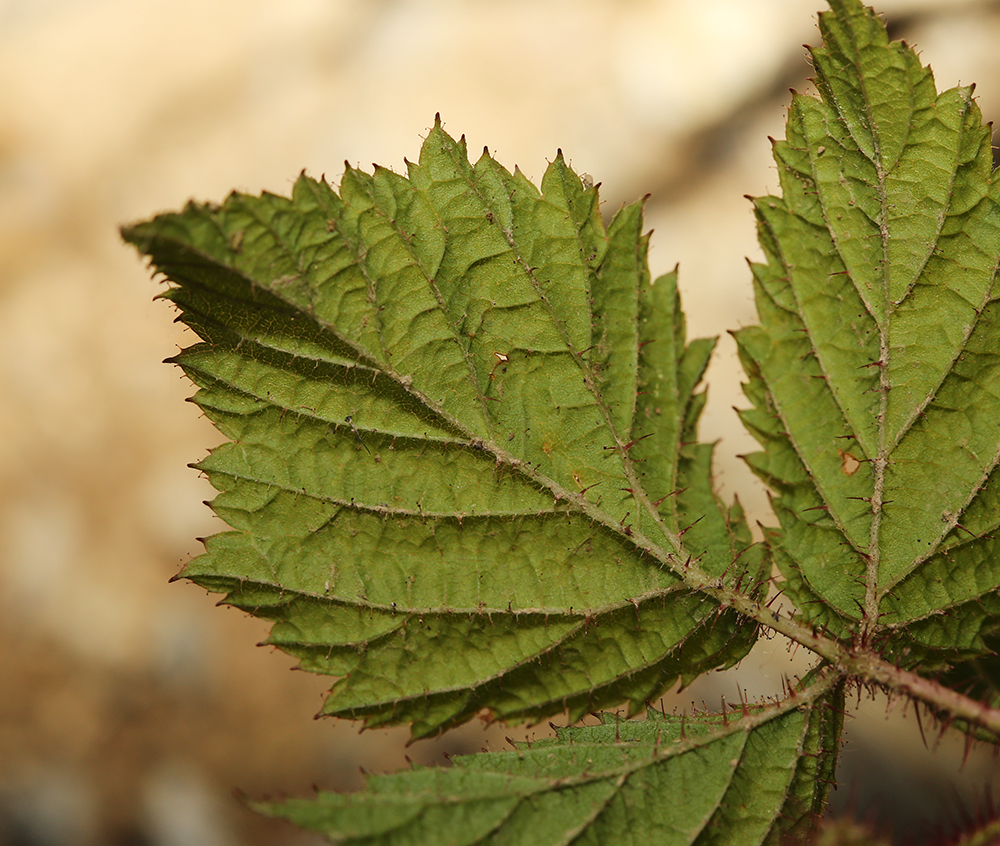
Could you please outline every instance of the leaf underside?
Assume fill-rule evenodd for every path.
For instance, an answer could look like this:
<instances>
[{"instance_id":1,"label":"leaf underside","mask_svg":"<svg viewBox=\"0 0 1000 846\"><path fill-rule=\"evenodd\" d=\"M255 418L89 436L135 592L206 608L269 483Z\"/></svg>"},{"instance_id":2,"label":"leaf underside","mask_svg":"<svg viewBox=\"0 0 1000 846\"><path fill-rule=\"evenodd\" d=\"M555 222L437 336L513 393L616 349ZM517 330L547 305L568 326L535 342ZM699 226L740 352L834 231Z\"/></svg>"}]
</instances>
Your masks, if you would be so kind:
<instances>
[{"instance_id":1,"label":"leaf underside","mask_svg":"<svg viewBox=\"0 0 1000 846\"><path fill-rule=\"evenodd\" d=\"M738 503L726 507L712 490L712 445L697 443L703 378L715 341L687 341L674 272L650 284L640 202L603 220L597 194L557 155L538 188L485 153L473 164L437 121L407 172L346 170L338 188L302 174L289 197L231 194L222 205L194 204L122 231L171 284L164 295L202 340L173 359L199 388L193 399L229 440L196 465L220 493L210 505L231 529L210 538L182 575L273 624L268 642L299 658L302 668L336 677L322 712L378 725L408 723L415 738L437 733L483 712L505 720L539 719L565 710L570 718L625 702L633 714L671 685L738 662L753 644L758 628L718 602L722 589L762 599L772 559L801 621L997 703L1000 569L1000 309L995 292L1000 242L1000 206L987 127L967 87L937 93L931 72L857 0L832 0L820 18L824 46L811 51L819 97L794 96L785 139L774 144L782 193L753 202L765 261L751 265L760 324L734 333L747 374L745 424L765 449L746 460L772 489L777 522L755 546ZM803 835L825 801L840 731L841 695L826 681L793 699L727 716L658 717L559 731L556 740L457 760L455 768L372 778L364 794L258 806L349 843L774 843Z\"/></svg>"},{"instance_id":2,"label":"leaf underside","mask_svg":"<svg viewBox=\"0 0 1000 846\"><path fill-rule=\"evenodd\" d=\"M695 426L706 397L696 391L715 343L707 339L686 344L674 273L650 285L640 203L625 206L605 226L596 194L557 155L537 188L517 171L507 172L486 152L471 165L463 141L449 137L437 122L405 176L378 167L372 175L348 167L338 189L302 174L289 197L232 195L221 205L194 204L122 231L172 284L164 295L203 340L173 359L198 386L194 401L229 440L196 465L220 492L211 507L233 530L211 537L182 574L252 614L275 621L268 642L298 657L305 669L337 676L323 713L366 720L367 724L410 723L417 738L465 721L484 708L507 721L569 712L570 718L627 701L634 712L674 683L738 661L755 641L756 628L689 587L685 571L738 584L759 596L769 574L760 545L755 547L739 506L724 507L712 491L710 445L696 443Z\"/></svg>"},{"instance_id":3,"label":"leaf underside","mask_svg":"<svg viewBox=\"0 0 1000 846\"><path fill-rule=\"evenodd\" d=\"M600 726L558 729L556 739L520 745L515 750L454 758L452 769L416 768L390 776L370 776L365 792L349 795L321 792L314 799L256 803L255 809L325 835L338 843L445 844L463 846L474 844L589 844L717 846L797 842L807 835L823 807L836 755L817 755L818 750L835 749L842 722L842 693L830 692L810 699L773 706L754 706L727 717L718 714L664 715L649 710L646 721L626 721L605 712Z\"/></svg>"},{"instance_id":4,"label":"leaf underside","mask_svg":"<svg viewBox=\"0 0 1000 846\"><path fill-rule=\"evenodd\" d=\"M754 204L765 262L752 265L760 324L734 333L750 380L744 388L753 405L743 420L767 451L750 455L747 462L775 491L774 506L782 528L767 533L774 557L802 619L835 635L876 643L887 657L930 670L990 653L985 637L996 630L1000 579L1000 472L1000 307L996 293L1000 216L988 126L984 126L970 87L936 93L932 74L905 43L888 41L883 23L856 0L831 0L832 11L819 16L824 46L811 51L819 97L794 96L784 140L773 145L783 195L758 198Z\"/></svg>"}]
</instances>

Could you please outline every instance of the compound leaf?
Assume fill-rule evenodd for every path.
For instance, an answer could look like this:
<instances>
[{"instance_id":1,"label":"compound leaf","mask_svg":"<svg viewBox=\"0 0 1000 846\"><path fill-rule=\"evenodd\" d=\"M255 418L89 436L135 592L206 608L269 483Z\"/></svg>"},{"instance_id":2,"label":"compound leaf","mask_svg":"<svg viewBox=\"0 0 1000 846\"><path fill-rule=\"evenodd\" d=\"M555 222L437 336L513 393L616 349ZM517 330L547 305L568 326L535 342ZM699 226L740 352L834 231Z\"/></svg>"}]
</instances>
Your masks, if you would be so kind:
<instances>
[{"instance_id":1,"label":"compound leaf","mask_svg":"<svg viewBox=\"0 0 1000 846\"><path fill-rule=\"evenodd\" d=\"M415 737L437 732L485 709L504 719L537 718L567 709L571 717L626 701L636 710L673 683L740 660L755 639L756 629L696 589L726 579L759 596L768 573L739 508L720 504L711 484L711 446L693 443L704 395L696 392L714 342L686 342L674 273L649 284L641 204L624 206L605 227L596 189L584 185L559 154L545 172L540 190L484 153L475 164L437 122L404 177L379 166L372 175L348 167L338 188L302 175L289 197L232 195L220 206L197 203L122 231L172 284L165 295L203 340L174 359L200 388L193 399L229 440L197 465L220 492L211 506L233 529L206 540L206 552L187 565L183 576L226 596L224 601L276 622L268 641L298 657L308 670L337 676L323 713L365 719L369 725L410 722Z\"/></svg>"},{"instance_id":2,"label":"compound leaf","mask_svg":"<svg viewBox=\"0 0 1000 846\"><path fill-rule=\"evenodd\" d=\"M857 0L830 0L831 10L819 16L824 45L812 52L819 97L794 96L785 139L773 146L783 194L755 200L759 236L767 261L753 268L760 325L736 332L753 406L743 419L767 451L748 457L749 464L776 491L775 508L782 528L768 537L802 618L841 637L861 637L908 665L965 660L990 651L983 637L996 629L1000 557L995 537L1000 515L1000 305L997 299L1000 216L988 126L984 126L970 87L936 93L932 74L905 43L889 42L883 23Z\"/></svg>"},{"instance_id":3,"label":"compound leaf","mask_svg":"<svg viewBox=\"0 0 1000 846\"><path fill-rule=\"evenodd\" d=\"M519 844L679 844L703 846L778 844L803 839L822 812L833 775L842 720L842 693L823 682L778 705L744 707L741 714L662 715L650 710L645 721L630 721L605 713L599 726L557 729L556 739L517 745L515 751L454 757L452 769L418 768L392 775L369 777L365 791L350 795L322 792L312 799L254 803L257 810L323 834L338 843L426 844Z\"/></svg>"}]
</instances>

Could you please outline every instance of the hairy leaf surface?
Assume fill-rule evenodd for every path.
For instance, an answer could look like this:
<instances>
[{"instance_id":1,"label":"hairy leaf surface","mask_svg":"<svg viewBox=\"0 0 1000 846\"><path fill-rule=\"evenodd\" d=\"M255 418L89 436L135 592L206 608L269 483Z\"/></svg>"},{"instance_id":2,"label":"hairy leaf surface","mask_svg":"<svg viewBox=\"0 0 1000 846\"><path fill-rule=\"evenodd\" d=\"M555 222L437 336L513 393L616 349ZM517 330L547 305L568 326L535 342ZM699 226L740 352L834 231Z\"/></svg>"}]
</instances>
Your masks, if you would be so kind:
<instances>
[{"instance_id":1,"label":"hairy leaf surface","mask_svg":"<svg viewBox=\"0 0 1000 846\"><path fill-rule=\"evenodd\" d=\"M695 427L705 396L696 392L714 342L686 342L674 273L650 286L640 203L624 207L605 226L596 189L584 186L559 154L546 171L540 189L485 154L476 162L436 123L405 177L379 167L370 175L348 167L338 188L302 175L290 197L231 195L221 206L194 204L123 231L173 285L165 295L203 340L174 359L200 388L194 400L230 440L197 465L220 492L211 506L233 529L213 537L182 574L253 614L277 621L268 641L299 657L305 669L338 676L323 711L376 724L410 722L417 737L465 720L484 707L509 720L568 711L573 716L627 700L636 709L676 681L736 662L752 644L756 629L692 588L726 577L758 595L767 573L738 506L724 508L712 492L710 446L695 443Z\"/></svg>"},{"instance_id":2,"label":"hairy leaf surface","mask_svg":"<svg viewBox=\"0 0 1000 846\"><path fill-rule=\"evenodd\" d=\"M888 41L882 21L856 0L830 0L832 10L819 16L824 45L812 52L819 98L795 95L788 119L786 139L773 146L783 194L754 201L765 262L753 268L760 325L735 333L750 380L745 390L755 406L744 414L745 423L767 450L748 457L751 467L776 490L775 509L782 527L768 536L791 595L804 618L839 635L877 642L905 663L959 660L989 651L983 636L995 628L1000 580L1000 551L994 538L1000 514L1000 312L996 285L1000 240L1000 210L989 137L969 87L937 93L931 72L905 43Z\"/></svg>"},{"instance_id":3,"label":"hairy leaf surface","mask_svg":"<svg viewBox=\"0 0 1000 846\"><path fill-rule=\"evenodd\" d=\"M830 691L796 696L776 706L748 706L733 714L662 715L650 709L646 721L628 721L605 713L599 726L557 729L557 739L517 745L516 751L456 757L452 769L418 768L394 775L369 777L365 792L349 795L321 792L313 799L255 804L256 809L321 833L338 843L447 844L451 846L517 844L678 844L689 846L749 846L789 842L805 836L824 807L837 754L816 755L821 750L835 750L842 722L842 694Z\"/></svg>"}]
</instances>

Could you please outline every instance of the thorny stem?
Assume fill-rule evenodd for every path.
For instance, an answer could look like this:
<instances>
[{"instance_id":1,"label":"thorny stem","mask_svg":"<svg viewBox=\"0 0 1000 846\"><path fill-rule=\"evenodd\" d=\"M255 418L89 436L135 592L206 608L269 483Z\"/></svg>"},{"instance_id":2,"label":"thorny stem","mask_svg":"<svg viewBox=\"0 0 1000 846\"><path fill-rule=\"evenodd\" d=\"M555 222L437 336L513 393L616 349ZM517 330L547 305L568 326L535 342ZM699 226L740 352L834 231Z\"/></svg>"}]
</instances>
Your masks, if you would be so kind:
<instances>
[{"instance_id":1,"label":"thorny stem","mask_svg":"<svg viewBox=\"0 0 1000 846\"><path fill-rule=\"evenodd\" d=\"M819 634L800 622L772 611L746 596L732 595L727 601L735 610L811 650L836 668L841 674L865 683L875 684L889 691L911 697L930 706L936 711L985 729L1000 739L1000 708L991 707L958 692L941 683L900 667L883 659L867 648L856 648ZM725 589L719 589L719 594L732 593ZM728 599L718 596L720 603L725 603Z\"/></svg>"},{"instance_id":2,"label":"thorny stem","mask_svg":"<svg viewBox=\"0 0 1000 846\"><path fill-rule=\"evenodd\" d=\"M930 706L937 712L982 728L1000 738L1000 708L992 707L968 697L937 681L924 677L885 661L872 653L864 651L852 654L841 667L849 673L861 680L874 683L888 690L909 696Z\"/></svg>"},{"instance_id":3,"label":"thorny stem","mask_svg":"<svg viewBox=\"0 0 1000 846\"><path fill-rule=\"evenodd\" d=\"M717 580L709 579L694 562L686 567L673 567L691 588L716 600L721 608L731 608L741 615L777 632L812 651L830 665L842 676L852 678L862 683L877 685L889 691L914 698L930 706L936 711L985 729L1000 739L1000 708L990 707L942 684L886 661L865 645L852 645L818 633L812 628L793 618L772 610L763 603ZM636 532L629 537L633 543L664 561L663 551L640 533ZM579 503L585 511L590 510L590 505L580 496ZM599 520L599 509L593 508L593 517ZM668 555L667 559L675 563L676 557Z\"/></svg>"},{"instance_id":4,"label":"thorny stem","mask_svg":"<svg viewBox=\"0 0 1000 846\"><path fill-rule=\"evenodd\" d=\"M815 653L843 676L851 677L861 682L879 685L889 691L912 697L941 712L983 728L1000 738L1000 708L991 708L943 685L887 662L863 644L851 645L818 633L812 628L789 616L784 616L770 609L762 602L705 574L696 561L684 563L684 551L675 535L668 538L677 544L675 552L668 552L638 531L628 533L629 541L666 565L680 576L690 588L716 600L721 609L731 608L741 615L785 636ZM552 491L557 499L571 502L596 523L603 524L616 533L623 531L606 513L580 493L569 491L529 465L523 465L490 443L496 456Z\"/></svg>"}]
</instances>

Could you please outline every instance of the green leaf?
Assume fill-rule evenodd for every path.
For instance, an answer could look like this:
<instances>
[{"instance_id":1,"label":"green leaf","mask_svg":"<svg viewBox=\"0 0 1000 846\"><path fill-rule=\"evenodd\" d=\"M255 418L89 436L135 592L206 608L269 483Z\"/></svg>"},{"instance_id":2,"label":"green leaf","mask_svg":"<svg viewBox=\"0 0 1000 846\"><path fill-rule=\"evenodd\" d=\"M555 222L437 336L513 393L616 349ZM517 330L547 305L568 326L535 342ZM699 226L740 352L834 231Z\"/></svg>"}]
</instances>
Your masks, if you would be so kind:
<instances>
[{"instance_id":1,"label":"green leaf","mask_svg":"<svg viewBox=\"0 0 1000 846\"><path fill-rule=\"evenodd\" d=\"M538 718L568 709L571 718L625 701L635 710L676 682L737 662L754 642L757 629L698 589L727 582L759 597L769 572L738 507L725 508L712 491L710 446L693 443L704 394L695 393L714 343L686 341L674 273L650 286L640 203L623 207L605 227L596 190L585 186L559 154L545 172L540 190L484 153L474 165L437 123L404 177L380 167L371 175L348 168L338 189L302 175L289 197L232 195L220 206L194 204L122 231L172 284L165 295L203 340L174 359L200 388L193 399L229 440L197 465L220 492L211 506L233 529L213 537L182 574L253 614L276 621L268 641L298 657L304 669L338 676L323 712L379 724L408 722L419 737L468 719L484 708L504 719Z\"/></svg>"},{"instance_id":2,"label":"green leaf","mask_svg":"<svg viewBox=\"0 0 1000 846\"><path fill-rule=\"evenodd\" d=\"M597 844L682 844L747 846L797 841L809 833L824 805L833 773L842 718L842 692L823 682L775 706L746 706L736 714L661 715L650 709L645 721L627 721L605 712L600 726L557 729L556 739L517 745L516 751L456 757L452 769L415 768L399 774L369 777L365 792L349 795L321 792L313 799L255 803L255 809L325 835L336 843L437 844Z\"/></svg>"},{"instance_id":3,"label":"green leaf","mask_svg":"<svg viewBox=\"0 0 1000 846\"><path fill-rule=\"evenodd\" d=\"M969 87L937 93L931 72L903 42L889 42L883 23L856 0L831 0L831 11L820 15L824 47L811 51L820 98L795 95L788 119L787 138L773 146L783 194L754 201L765 262L752 267L760 324L735 333L750 381L745 388L753 405L743 420L767 451L747 458L752 468L773 488L781 529L768 537L802 619L835 635L877 643L887 656L928 669L988 652L983 635L996 628L1000 557L995 535L1000 514L1000 311L996 283L1000 241L1000 211L989 136Z\"/></svg>"}]
</instances>

